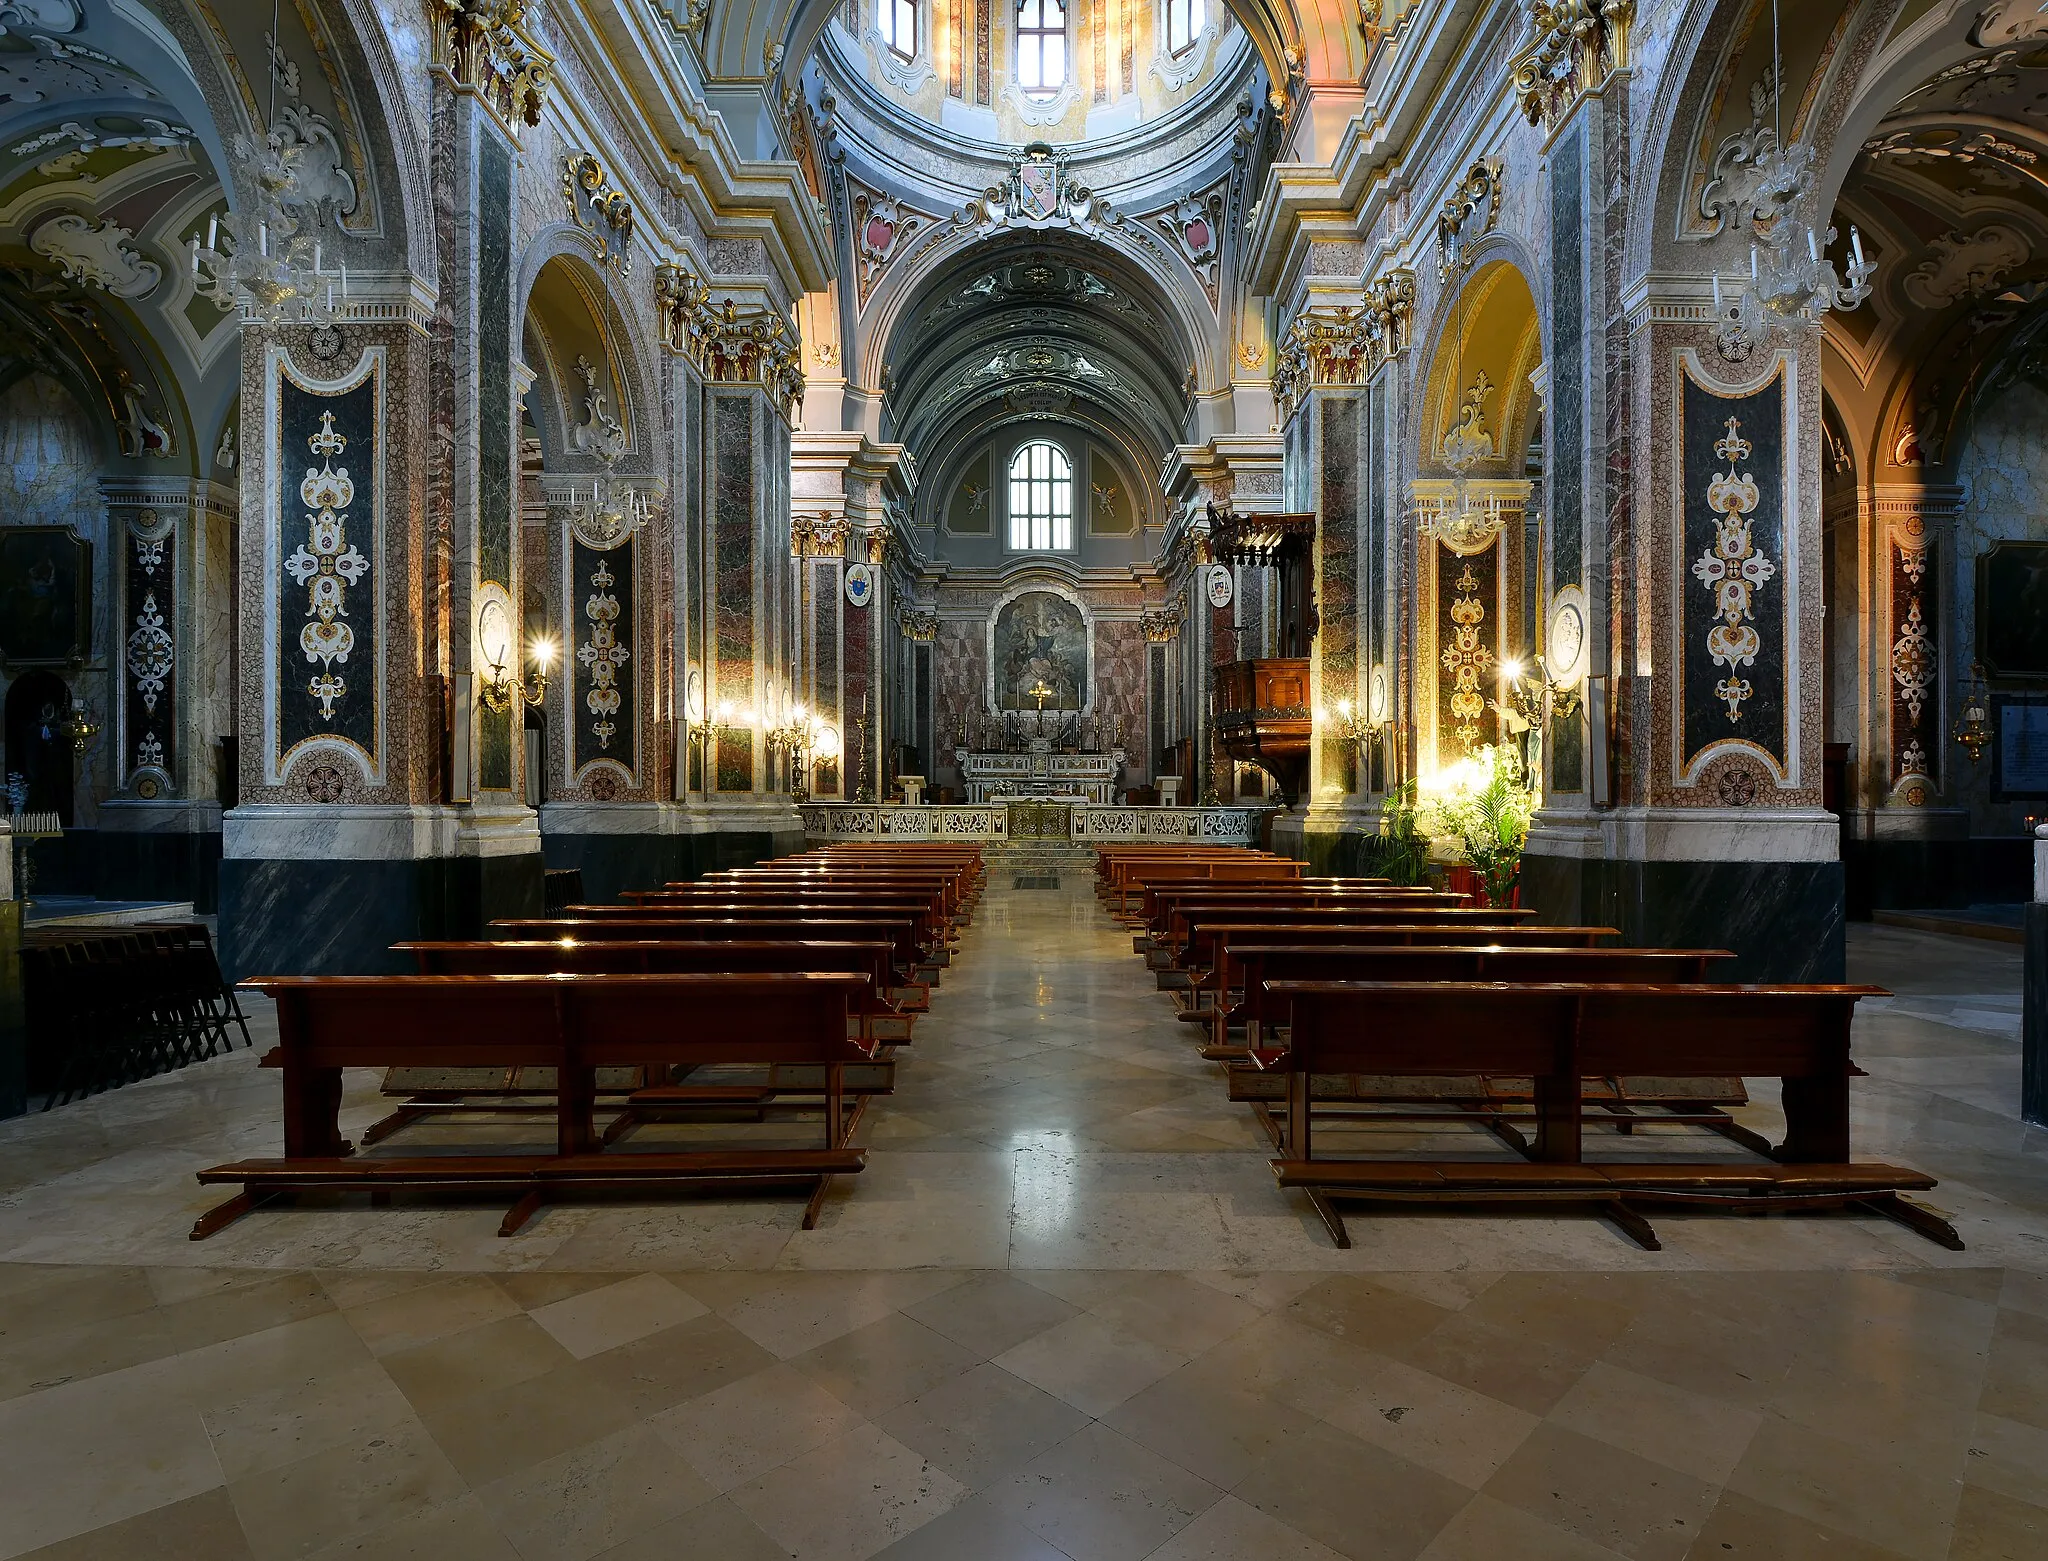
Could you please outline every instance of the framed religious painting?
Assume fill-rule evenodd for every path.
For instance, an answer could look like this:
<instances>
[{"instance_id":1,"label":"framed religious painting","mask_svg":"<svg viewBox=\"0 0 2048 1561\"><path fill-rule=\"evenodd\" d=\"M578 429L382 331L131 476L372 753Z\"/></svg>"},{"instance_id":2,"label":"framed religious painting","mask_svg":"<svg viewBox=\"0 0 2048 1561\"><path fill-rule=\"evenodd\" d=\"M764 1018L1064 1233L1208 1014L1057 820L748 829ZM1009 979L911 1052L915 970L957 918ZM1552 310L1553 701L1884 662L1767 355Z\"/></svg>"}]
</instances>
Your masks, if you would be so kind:
<instances>
[{"instance_id":1,"label":"framed religious painting","mask_svg":"<svg viewBox=\"0 0 2048 1561\"><path fill-rule=\"evenodd\" d=\"M0 660L11 666L68 665L85 660L91 641L92 545L66 526L0 526Z\"/></svg>"},{"instance_id":2,"label":"framed religious painting","mask_svg":"<svg viewBox=\"0 0 2048 1561\"><path fill-rule=\"evenodd\" d=\"M1978 660L1993 683L2048 682L2048 542L2000 541L1978 556L1977 564L1977 620Z\"/></svg>"}]
</instances>

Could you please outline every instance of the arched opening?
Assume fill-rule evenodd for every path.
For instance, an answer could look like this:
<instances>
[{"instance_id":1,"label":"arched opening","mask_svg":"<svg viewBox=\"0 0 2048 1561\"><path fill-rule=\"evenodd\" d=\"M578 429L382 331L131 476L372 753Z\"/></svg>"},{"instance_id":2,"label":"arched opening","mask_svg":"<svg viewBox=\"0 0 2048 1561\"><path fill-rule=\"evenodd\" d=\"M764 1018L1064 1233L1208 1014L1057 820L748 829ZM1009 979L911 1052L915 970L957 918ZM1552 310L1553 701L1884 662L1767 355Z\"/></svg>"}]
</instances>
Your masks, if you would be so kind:
<instances>
[{"instance_id":1,"label":"arched opening","mask_svg":"<svg viewBox=\"0 0 2048 1561\"><path fill-rule=\"evenodd\" d=\"M52 670L38 669L21 674L8 689L4 710L6 743L5 770L10 802L18 795L21 812L54 812L65 827L71 827L75 819L75 753L66 725L72 706L73 694L64 679Z\"/></svg>"},{"instance_id":2,"label":"arched opening","mask_svg":"<svg viewBox=\"0 0 2048 1561\"><path fill-rule=\"evenodd\" d=\"M1507 259L1480 260L1438 308L1441 331L1423 388L1418 424L1417 476L1411 497L1417 513L1416 605L1415 774L1426 792L1465 780L1483 749L1512 742L1525 765L1541 765L1540 735L1513 717L1504 688L1545 653L1543 607L1551 594L1541 447L1543 423L1537 390L1543 343L1534 298L1523 272Z\"/></svg>"}]
</instances>

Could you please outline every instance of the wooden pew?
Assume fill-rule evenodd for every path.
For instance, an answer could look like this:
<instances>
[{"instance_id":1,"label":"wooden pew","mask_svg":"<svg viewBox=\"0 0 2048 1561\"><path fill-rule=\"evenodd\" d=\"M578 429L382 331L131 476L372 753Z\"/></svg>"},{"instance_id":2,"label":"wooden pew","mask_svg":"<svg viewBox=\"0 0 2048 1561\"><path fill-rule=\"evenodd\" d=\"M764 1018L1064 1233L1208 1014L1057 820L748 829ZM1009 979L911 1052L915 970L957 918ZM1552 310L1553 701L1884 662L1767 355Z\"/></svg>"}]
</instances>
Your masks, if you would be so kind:
<instances>
[{"instance_id":1,"label":"wooden pew","mask_svg":"<svg viewBox=\"0 0 2048 1561\"><path fill-rule=\"evenodd\" d=\"M268 977L241 983L276 999L283 1079L284 1157L235 1161L198 1173L202 1185L240 1183L242 1191L195 1223L191 1239L202 1239L271 1198L310 1187L367 1189L378 1202L398 1187L490 1187L517 1194L499 1232L509 1237L550 1197L570 1187L634 1188L803 1186L812 1189L804 1226L811 1229L831 1177L862 1170L865 1153L852 1146L842 1078L846 1065L871 1060L873 1051L848 1035L848 1021L870 979L850 972L767 977L706 974ZM656 1063L701 1066L729 1061L822 1066L827 1077L822 1149L602 1150L594 1121L596 1070ZM338 1130L343 1068L400 1065L542 1067L557 1069L556 1144L553 1154L358 1155Z\"/></svg>"},{"instance_id":2,"label":"wooden pew","mask_svg":"<svg viewBox=\"0 0 2048 1561\"><path fill-rule=\"evenodd\" d=\"M1654 1251L1659 1243L1638 1205L1741 1209L1752 1212L1855 1205L1883 1213L1955 1251L1962 1245L1949 1223L1897 1195L1934 1186L1934 1178L1897 1166L1852 1162L1849 1119L1850 1035L1855 1002L1885 990L1861 986L1610 985L1594 983L1271 982L1292 1007L1288 1047L1254 1055L1259 1065L1284 1074L1288 1093L1287 1148L1272 1164L1279 1185L1304 1188L1337 1244L1349 1244L1333 1201L1542 1204L1593 1209ZM1531 1077L1537 1126L1524 1160L1316 1159L1308 1103L1315 1074L1347 1074L1435 1077L1451 1074ZM1727 1135L1761 1152L1756 1162L1680 1159L1587 1162L1583 1155L1583 1079L1644 1074L1678 1077L1773 1076L1782 1079L1787 1138L1776 1147L1745 1131Z\"/></svg>"},{"instance_id":3,"label":"wooden pew","mask_svg":"<svg viewBox=\"0 0 2048 1561\"><path fill-rule=\"evenodd\" d=\"M1275 1113L1286 1111L1282 1080L1257 1068L1252 1056L1281 1047L1291 1016L1284 983L1304 981L1426 982L1477 981L1669 985L1706 983L1713 965L1737 957L1728 951L1544 946L1524 945L1333 947L1250 946L1237 951L1246 987L1237 1013L1246 1027L1244 1045L1211 1044L1203 1056L1228 1065L1230 1100L1249 1105L1278 1148L1285 1139ZM1332 1106L1371 1106L1363 1120L1442 1120L1448 1115L1478 1121L1519 1149L1526 1145L1509 1119L1533 1097L1529 1079L1477 1075L1405 1080L1384 1076L1318 1076L1311 1085L1312 1106L1324 1115L1347 1115ZM1641 1110L1654 1110L1653 1125L1699 1125L1723 1132L1735 1129L1726 1107L1748 1103L1740 1077L1678 1080L1647 1075L1586 1080L1585 1109L1607 1113L1626 1134Z\"/></svg>"},{"instance_id":4,"label":"wooden pew","mask_svg":"<svg viewBox=\"0 0 2048 1561\"><path fill-rule=\"evenodd\" d=\"M893 1092L895 1047L911 1042L916 1011L893 999L893 948L886 942L759 941L703 942L584 942L553 940L413 942L392 945L395 952L411 953L422 975L701 973L759 974L860 972L872 983L859 997L848 1032L876 1053L874 1061L849 1065L844 1079L848 1094L861 1098ZM822 1096L825 1081L821 1069L771 1064L745 1068L724 1067L682 1083L650 1068L614 1070L598 1079L597 1092L624 1100L604 1138L608 1143L640 1121L692 1106L751 1106L760 1114L780 1098ZM391 1114L364 1132L364 1147L416 1122L449 1114L534 1114L552 1109L528 1103L535 1094L552 1094L556 1085L546 1070L393 1068L386 1073L383 1091L404 1099Z\"/></svg>"},{"instance_id":5,"label":"wooden pew","mask_svg":"<svg viewBox=\"0 0 2048 1561\"><path fill-rule=\"evenodd\" d=\"M730 889L721 886L701 891L628 891L623 904L615 906L571 906L567 914L578 917L680 915L706 917L815 914L829 916L882 914L913 919L921 947L936 957L944 954L953 940L951 924L938 908L936 897L871 891L793 891Z\"/></svg>"},{"instance_id":6,"label":"wooden pew","mask_svg":"<svg viewBox=\"0 0 2048 1561\"><path fill-rule=\"evenodd\" d=\"M1244 1021L1235 1008L1237 995L1246 989L1240 951L1284 946L1301 950L1424 946L1447 947L1495 947L1594 948L1620 938L1618 929L1601 927L1505 926L1458 926L1416 919L1400 925L1304 925L1297 922L1204 922L1192 936L1189 962L1204 971L1186 995L1209 1002L1192 1002L1177 1015L1181 1022L1201 1024L1213 1028L1220 1017L1224 1027L1215 1044L1227 1044L1227 1029Z\"/></svg>"},{"instance_id":7,"label":"wooden pew","mask_svg":"<svg viewBox=\"0 0 2048 1561\"><path fill-rule=\"evenodd\" d=\"M1191 985L1204 978L1211 967L1200 963L1199 949L1206 947L1213 960L1215 944L1202 942L1202 930L1209 925L1367 926L1403 924L1433 925L1448 928L1500 928L1524 925L1534 919L1534 911L1477 909L1460 906L1422 906L1394 901L1382 904L1348 904L1336 907L1261 906L1238 903L1178 905L1170 920L1171 953L1159 979L1163 988L1176 984L1166 978L1175 976Z\"/></svg>"},{"instance_id":8,"label":"wooden pew","mask_svg":"<svg viewBox=\"0 0 2048 1561\"><path fill-rule=\"evenodd\" d=\"M764 941L888 941L893 948L897 985L930 985L924 974L937 972L924 964L913 919L906 917L819 915L786 912L779 915L713 917L613 914L585 917L499 919L490 924L494 936L516 940L569 938L586 942L627 942L650 941L716 942L756 939Z\"/></svg>"},{"instance_id":9,"label":"wooden pew","mask_svg":"<svg viewBox=\"0 0 2048 1561\"><path fill-rule=\"evenodd\" d=\"M1180 945L1175 913L1183 906L1221 907L1240 906L1252 911L1289 906L1305 910L1337 908L1349 905L1376 906L1395 905L1430 911L1470 907L1468 896L1431 890L1333 885L1270 887L1148 886L1141 913L1146 932L1133 943L1138 952L1162 952Z\"/></svg>"},{"instance_id":10,"label":"wooden pew","mask_svg":"<svg viewBox=\"0 0 2048 1561\"><path fill-rule=\"evenodd\" d=\"M1130 864L1112 890L1111 908L1115 914L1130 914L1133 900L1147 885L1165 883L1188 883L1233 884L1298 881L1304 874L1302 863L1280 858L1254 858L1249 860L1212 859L1190 862Z\"/></svg>"},{"instance_id":11,"label":"wooden pew","mask_svg":"<svg viewBox=\"0 0 2048 1561\"><path fill-rule=\"evenodd\" d=\"M960 875L901 867L879 868L815 866L802 864L778 868L738 869L706 877L694 884L672 882L663 886L668 892L708 886L795 891L863 889L867 888L929 894L937 900L944 915L956 925L968 921L974 899L972 888Z\"/></svg>"}]
</instances>

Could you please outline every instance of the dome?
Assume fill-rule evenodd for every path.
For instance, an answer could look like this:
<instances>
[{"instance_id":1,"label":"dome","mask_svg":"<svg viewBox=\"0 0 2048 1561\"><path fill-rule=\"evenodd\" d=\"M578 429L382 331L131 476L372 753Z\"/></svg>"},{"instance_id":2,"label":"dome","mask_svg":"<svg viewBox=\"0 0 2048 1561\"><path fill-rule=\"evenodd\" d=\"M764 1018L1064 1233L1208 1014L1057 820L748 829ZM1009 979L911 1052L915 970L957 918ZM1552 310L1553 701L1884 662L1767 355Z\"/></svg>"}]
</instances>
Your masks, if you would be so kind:
<instances>
[{"instance_id":1,"label":"dome","mask_svg":"<svg viewBox=\"0 0 2048 1561\"><path fill-rule=\"evenodd\" d=\"M1255 50L1220 0L845 0L820 36L816 60L825 82L915 149L973 156L1034 142L1128 158L1172 143L1184 157L1189 129L1245 92L1257 68Z\"/></svg>"}]
</instances>

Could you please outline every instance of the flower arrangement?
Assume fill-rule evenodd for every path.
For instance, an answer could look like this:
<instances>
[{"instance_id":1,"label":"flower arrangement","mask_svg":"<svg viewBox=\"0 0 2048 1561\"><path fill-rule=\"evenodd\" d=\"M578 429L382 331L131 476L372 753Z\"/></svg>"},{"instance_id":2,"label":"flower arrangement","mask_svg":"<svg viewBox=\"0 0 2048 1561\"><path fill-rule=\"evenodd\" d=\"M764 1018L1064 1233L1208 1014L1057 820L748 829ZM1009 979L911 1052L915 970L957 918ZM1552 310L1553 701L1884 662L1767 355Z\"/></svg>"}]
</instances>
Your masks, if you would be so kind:
<instances>
[{"instance_id":1,"label":"flower arrangement","mask_svg":"<svg viewBox=\"0 0 2048 1561\"><path fill-rule=\"evenodd\" d=\"M1383 804L1378 832L1363 839L1360 852L1360 871L1368 875L1384 877L1397 886L1417 886L1427 881L1431 839L1423 828L1416 784L1412 779L1398 784Z\"/></svg>"},{"instance_id":2,"label":"flower arrangement","mask_svg":"<svg viewBox=\"0 0 2048 1561\"><path fill-rule=\"evenodd\" d=\"M1469 776L1460 776L1449 792L1429 799L1423 811L1422 825L1436 840L1453 843L1482 879L1490 905L1505 906L1511 902L1518 886L1535 799L1523 781L1521 761L1513 747L1505 744L1477 750Z\"/></svg>"}]
</instances>

